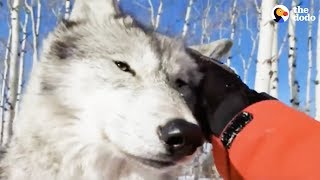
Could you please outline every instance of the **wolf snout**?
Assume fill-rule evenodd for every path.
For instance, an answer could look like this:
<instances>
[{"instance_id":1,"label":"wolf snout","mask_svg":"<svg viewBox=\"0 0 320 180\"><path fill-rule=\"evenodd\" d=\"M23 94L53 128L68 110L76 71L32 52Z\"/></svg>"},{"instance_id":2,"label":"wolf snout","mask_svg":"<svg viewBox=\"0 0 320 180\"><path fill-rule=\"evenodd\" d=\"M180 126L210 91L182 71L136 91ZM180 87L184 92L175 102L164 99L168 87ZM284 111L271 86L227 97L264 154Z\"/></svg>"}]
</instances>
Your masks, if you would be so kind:
<instances>
[{"instance_id":1,"label":"wolf snout","mask_svg":"<svg viewBox=\"0 0 320 180\"><path fill-rule=\"evenodd\" d=\"M170 155L173 159L177 159L177 160L189 155L193 154L196 150L197 148L203 144L203 136L200 127L194 124L190 123L185 120L181 119L175 119L170 121L166 124L165 125L158 128L158 135L161 141L162 141Z\"/></svg>"}]
</instances>

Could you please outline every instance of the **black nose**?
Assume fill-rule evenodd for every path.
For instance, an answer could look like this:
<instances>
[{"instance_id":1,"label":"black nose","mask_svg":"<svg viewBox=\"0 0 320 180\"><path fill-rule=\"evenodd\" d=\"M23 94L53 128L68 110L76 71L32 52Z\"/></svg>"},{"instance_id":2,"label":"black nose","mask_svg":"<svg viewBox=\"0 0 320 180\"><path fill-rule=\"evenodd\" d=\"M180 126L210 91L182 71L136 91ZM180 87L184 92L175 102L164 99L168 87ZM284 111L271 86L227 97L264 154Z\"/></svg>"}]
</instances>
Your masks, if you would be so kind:
<instances>
[{"instance_id":1,"label":"black nose","mask_svg":"<svg viewBox=\"0 0 320 180\"><path fill-rule=\"evenodd\" d=\"M194 124L188 122L182 119L174 119L158 129L158 134L160 138L160 140L164 143L166 147L169 152L173 157L178 159L183 157L189 155L193 154L196 151L197 147L201 146L203 143L203 138L202 133L200 127Z\"/></svg>"}]
</instances>

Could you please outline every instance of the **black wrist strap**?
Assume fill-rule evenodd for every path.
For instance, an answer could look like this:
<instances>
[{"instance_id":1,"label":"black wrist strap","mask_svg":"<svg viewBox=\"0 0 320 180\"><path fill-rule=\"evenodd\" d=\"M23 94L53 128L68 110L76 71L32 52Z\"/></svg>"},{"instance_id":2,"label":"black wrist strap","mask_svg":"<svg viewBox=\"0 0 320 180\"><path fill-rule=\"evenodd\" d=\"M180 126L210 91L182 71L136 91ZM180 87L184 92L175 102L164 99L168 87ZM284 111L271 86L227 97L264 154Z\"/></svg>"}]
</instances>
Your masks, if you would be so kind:
<instances>
[{"instance_id":1,"label":"black wrist strap","mask_svg":"<svg viewBox=\"0 0 320 180\"><path fill-rule=\"evenodd\" d=\"M251 113L243 111L243 109L237 112L239 112L235 117L232 117L232 120L228 122L229 123L224 126L225 127L221 132L218 137L220 136L220 138L224 146L228 149L230 148L232 143L237 136L244 128L248 123L250 123L253 118L253 116ZM248 97L249 101L249 105L266 100L276 100L275 98L265 93L258 93L254 91L250 90L252 91ZM246 105L245 108L247 107Z\"/></svg>"},{"instance_id":2,"label":"black wrist strap","mask_svg":"<svg viewBox=\"0 0 320 180\"><path fill-rule=\"evenodd\" d=\"M230 148L232 143L238 134L253 118L252 114L251 114L247 112L242 112L236 116L226 127L224 131L222 133L220 137L220 139L226 149L228 149Z\"/></svg>"}]
</instances>

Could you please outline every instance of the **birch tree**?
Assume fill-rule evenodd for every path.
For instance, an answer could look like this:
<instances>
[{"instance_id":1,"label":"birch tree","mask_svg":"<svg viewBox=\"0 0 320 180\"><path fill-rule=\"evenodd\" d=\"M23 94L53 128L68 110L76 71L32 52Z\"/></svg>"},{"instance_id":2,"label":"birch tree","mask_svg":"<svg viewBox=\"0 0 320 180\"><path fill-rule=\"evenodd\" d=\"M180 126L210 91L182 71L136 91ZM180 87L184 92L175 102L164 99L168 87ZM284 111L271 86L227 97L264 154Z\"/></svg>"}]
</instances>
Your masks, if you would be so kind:
<instances>
[{"instance_id":1,"label":"birch tree","mask_svg":"<svg viewBox=\"0 0 320 180\"><path fill-rule=\"evenodd\" d=\"M1 94L1 105L0 109L1 127L1 137L0 141L2 145L3 143L3 136L5 132L4 131L5 120L4 119L5 106L6 98L6 91L7 79L9 68L9 60L11 45L12 30L11 25L11 24L7 27L9 27L9 31L8 38L6 46L4 61L4 65L2 81Z\"/></svg>"},{"instance_id":2,"label":"birch tree","mask_svg":"<svg viewBox=\"0 0 320 180\"><path fill-rule=\"evenodd\" d=\"M269 93L270 81L271 62L272 54L272 50L274 35L274 23L271 17L271 13L273 8L275 5L275 0L262 0L261 7L261 15L259 39L258 55L257 59L256 70L255 85L255 89L260 92L265 92Z\"/></svg>"},{"instance_id":3,"label":"birch tree","mask_svg":"<svg viewBox=\"0 0 320 180\"><path fill-rule=\"evenodd\" d=\"M155 27L155 23L154 12L154 7L152 1L153 0L148 0L148 2L150 9L149 7L150 14L151 18L150 16L151 25L154 27Z\"/></svg>"},{"instance_id":4,"label":"birch tree","mask_svg":"<svg viewBox=\"0 0 320 180\"><path fill-rule=\"evenodd\" d=\"M18 70L19 52L19 34L20 26L19 21L20 17L19 16L20 9L21 3L20 5L20 0L12 0L12 3L10 9L10 18L12 30L11 38L10 59L9 66L8 81L7 86L8 84L7 94L8 98L5 104L4 109L5 107L4 120L3 145L7 145L8 141L9 142L12 135L12 127L15 114L15 108L17 96L18 82L18 74L19 68Z\"/></svg>"},{"instance_id":5,"label":"birch tree","mask_svg":"<svg viewBox=\"0 0 320 180\"><path fill-rule=\"evenodd\" d=\"M19 107L22 95L23 83L24 65L24 60L26 52L26 48L27 40L28 37L27 30L29 19L29 13L26 9L24 23L22 26L22 31L23 35L22 36L21 45L20 56L18 64L19 68L18 78L18 83L17 94L15 110L15 115L16 117L19 110Z\"/></svg>"},{"instance_id":6,"label":"birch tree","mask_svg":"<svg viewBox=\"0 0 320 180\"><path fill-rule=\"evenodd\" d=\"M182 37L185 38L186 34L187 34L190 22L191 12L194 1L195 0L189 0L188 3L187 10L186 8L186 13L185 17L184 22L182 33Z\"/></svg>"},{"instance_id":7,"label":"birch tree","mask_svg":"<svg viewBox=\"0 0 320 180\"><path fill-rule=\"evenodd\" d=\"M289 81L290 101L290 102L294 108L298 108L300 103L299 102L298 98L299 88L298 82L296 78L296 49L297 51L296 44L297 40L295 32L296 30L296 21L294 20L295 14L293 10L290 11L290 16L288 26L288 41L289 47L288 62L289 72L288 77ZM295 7L298 5L297 0L292 0L292 4L291 7Z\"/></svg>"},{"instance_id":8,"label":"birch tree","mask_svg":"<svg viewBox=\"0 0 320 180\"><path fill-rule=\"evenodd\" d=\"M71 8L71 4L70 0L65 0L65 12L64 19L68 20L70 16ZM119 2L119 0L118 0L118 4Z\"/></svg>"},{"instance_id":9,"label":"birch tree","mask_svg":"<svg viewBox=\"0 0 320 180\"><path fill-rule=\"evenodd\" d=\"M37 9L37 17L35 17L34 9L33 8L33 4L29 5L27 1L28 0L25 0L25 5L27 9L30 13L31 18L32 30L33 44L33 67L35 67L38 61L38 44L39 34L41 19L41 9L42 5L41 0L37 0L37 5L36 3Z\"/></svg>"},{"instance_id":10,"label":"birch tree","mask_svg":"<svg viewBox=\"0 0 320 180\"><path fill-rule=\"evenodd\" d=\"M155 21L154 30L157 30L160 24L160 20L163 10L163 1L161 0L159 1L159 5Z\"/></svg>"},{"instance_id":11,"label":"birch tree","mask_svg":"<svg viewBox=\"0 0 320 180\"><path fill-rule=\"evenodd\" d=\"M155 17L155 8L152 2L152 0L148 0L149 8L150 6L149 12L150 10L150 16L151 24L154 30L157 30L159 26L161 17L163 10L163 1L161 0L159 0L159 4L156 15Z\"/></svg>"},{"instance_id":12,"label":"birch tree","mask_svg":"<svg viewBox=\"0 0 320 180\"><path fill-rule=\"evenodd\" d=\"M271 67L270 76L270 87L269 91L270 95L276 98L278 98L278 24L275 24L274 27L273 39L272 44L273 42L272 49Z\"/></svg>"},{"instance_id":13,"label":"birch tree","mask_svg":"<svg viewBox=\"0 0 320 180\"><path fill-rule=\"evenodd\" d=\"M320 121L320 11L319 9L318 16L318 22L317 39L317 45L316 56L317 54L316 61L316 71L317 71L315 83L315 109L316 107L315 115L315 119L319 121Z\"/></svg>"},{"instance_id":14,"label":"birch tree","mask_svg":"<svg viewBox=\"0 0 320 180\"><path fill-rule=\"evenodd\" d=\"M235 34L236 28L236 22L237 10L236 12L237 8L237 0L233 0L232 8L231 13L231 29L230 40L233 41L234 41ZM229 52L229 55L226 62L227 65L230 66L232 57L231 54L231 52Z\"/></svg>"},{"instance_id":15,"label":"birch tree","mask_svg":"<svg viewBox=\"0 0 320 180\"><path fill-rule=\"evenodd\" d=\"M312 56L312 27L313 21L309 21L308 24L308 67L307 76L306 97L305 112L308 114L310 114L311 102L311 80L311 74L313 66L312 61L313 61ZM313 16L314 12L314 0L310 0L310 16Z\"/></svg>"}]
</instances>

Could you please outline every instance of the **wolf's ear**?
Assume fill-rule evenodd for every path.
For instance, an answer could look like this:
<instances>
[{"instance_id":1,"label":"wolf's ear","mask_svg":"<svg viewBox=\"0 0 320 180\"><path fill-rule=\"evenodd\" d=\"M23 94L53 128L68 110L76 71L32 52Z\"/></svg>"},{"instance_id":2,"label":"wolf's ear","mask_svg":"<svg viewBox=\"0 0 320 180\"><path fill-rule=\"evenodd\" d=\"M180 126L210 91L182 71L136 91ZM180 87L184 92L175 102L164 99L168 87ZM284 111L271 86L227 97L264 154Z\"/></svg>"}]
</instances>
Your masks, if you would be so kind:
<instances>
[{"instance_id":1,"label":"wolf's ear","mask_svg":"<svg viewBox=\"0 0 320 180\"><path fill-rule=\"evenodd\" d=\"M222 39L220 40L214 41L208 44L190 46L190 48L195 50L201 53L202 55L207 56L211 58L219 60L225 55L229 52L233 44L232 41L231 41L227 39Z\"/></svg>"},{"instance_id":2,"label":"wolf's ear","mask_svg":"<svg viewBox=\"0 0 320 180\"><path fill-rule=\"evenodd\" d=\"M74 7L71 14L70 19L71 20L75 21L77 20L81 20L85 19L92 18L99 20L103 20L110 17L111 16L116 16L121 14L119 7L116 0L75 0Z\"/></svg>"}]
</instances>

